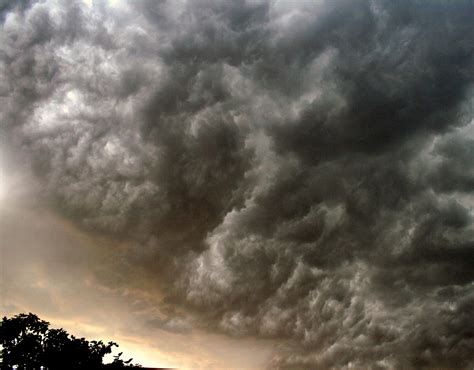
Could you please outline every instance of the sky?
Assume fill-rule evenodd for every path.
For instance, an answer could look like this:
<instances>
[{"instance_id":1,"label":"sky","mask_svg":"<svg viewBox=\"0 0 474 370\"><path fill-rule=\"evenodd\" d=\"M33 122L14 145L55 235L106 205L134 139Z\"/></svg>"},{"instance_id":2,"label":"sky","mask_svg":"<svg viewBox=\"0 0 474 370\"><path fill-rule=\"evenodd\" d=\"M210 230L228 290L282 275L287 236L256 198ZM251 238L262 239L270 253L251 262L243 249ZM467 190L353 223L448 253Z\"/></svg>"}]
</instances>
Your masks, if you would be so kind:
<instances>
[{"instance_id":1,"label":"sky","mask_svg":"<svg viewBox=\"0 0 474 370\"><path fill-rule=\"evenodd\" d=\"M427 367L471 368L474 364L474 84L474 1L325 0L305 1L257 0L215 1L119 0L2 0L0 12L0 315L30 312L81 337L115 340L126 356L146 366L164 366L188 369L405 369Z\"/></svg>"}]
</instances>

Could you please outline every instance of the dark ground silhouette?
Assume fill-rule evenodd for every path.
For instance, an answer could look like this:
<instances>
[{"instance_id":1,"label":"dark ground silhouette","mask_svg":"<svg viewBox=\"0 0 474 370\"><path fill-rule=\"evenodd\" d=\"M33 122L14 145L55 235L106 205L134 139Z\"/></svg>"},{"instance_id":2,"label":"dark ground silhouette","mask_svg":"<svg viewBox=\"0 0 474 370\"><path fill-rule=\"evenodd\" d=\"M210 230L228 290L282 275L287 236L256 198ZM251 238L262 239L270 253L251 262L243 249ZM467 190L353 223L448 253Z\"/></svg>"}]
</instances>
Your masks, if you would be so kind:
<instances>
[{"instance_id":1,"label":"dark ground silhouette","mask_svg":"<svg viewBox=\"0 0 474 370\"><path fill-rule=\"evenodd\" d=\"M121 359L122 353L117 354L111 363L104 364L103 359L106 354L111 354L113 347L119 347L116 342L89 341L84 338L77 338L62 329L55 329L49 328L49 323L40 319L37 315L31 313L27 314L19 314L10 318L3 317L0 327L0 342L1 348L0 369L10 369L15 365L22 369L38 369L42 366L50 370L59 369L138 369L143 367L131 363L132 359L126 360Z\"/></svg>"}]
</instances>

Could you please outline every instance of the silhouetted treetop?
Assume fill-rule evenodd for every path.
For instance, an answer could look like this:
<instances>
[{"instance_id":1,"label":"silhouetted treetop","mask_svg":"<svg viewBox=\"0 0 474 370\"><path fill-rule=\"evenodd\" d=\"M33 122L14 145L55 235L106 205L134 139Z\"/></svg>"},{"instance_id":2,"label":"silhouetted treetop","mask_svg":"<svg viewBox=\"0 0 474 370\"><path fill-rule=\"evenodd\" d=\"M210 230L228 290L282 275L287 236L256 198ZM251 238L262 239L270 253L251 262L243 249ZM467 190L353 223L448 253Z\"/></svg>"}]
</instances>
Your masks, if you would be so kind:
<instances>
[{"instance_id":1,"label":"silhouetted treetop","mask_svg":"<svg viewBox=\"0 0 474 370\"><path fill-rule=\"evenodd\" d=\"M141 366L131 364L132 359L126 360L121 359L122 352L115 356L113 362L106 364L102 363L104 356L111 353L113 348L118 346L115 342L89 341L84 338L78 338L68 333L63 329L50 329L48 323L32 313L26 314L21 313L11 318L3 317L0 326L0 334L1 356L0 365L1 369L11 369L14 365L28 369L44 367L51 370L58 369L108 369L137 368Z\"/></svg>"}]
</instances>

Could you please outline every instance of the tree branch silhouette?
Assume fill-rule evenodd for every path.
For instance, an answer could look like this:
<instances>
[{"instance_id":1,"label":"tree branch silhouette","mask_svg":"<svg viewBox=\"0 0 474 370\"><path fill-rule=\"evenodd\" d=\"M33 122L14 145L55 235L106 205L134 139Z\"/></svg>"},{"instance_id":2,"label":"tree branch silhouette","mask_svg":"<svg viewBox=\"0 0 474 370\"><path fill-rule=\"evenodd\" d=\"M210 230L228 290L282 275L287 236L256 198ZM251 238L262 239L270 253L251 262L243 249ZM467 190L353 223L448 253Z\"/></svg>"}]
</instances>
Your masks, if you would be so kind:
<instances>
[{"instance_id":1,"label":"tree branch silhouette","mask_svg":"<svg viewBox=\"0 0 474 370\"><path fill-rule=\"evenodd\" d=\"M115 356L111 363L103 364L104 356L111 353L114 347L118 347L117 343L111 341L106 343L101 340L95 340L89 341L84 338L77 338L62 329L49 329L49 322L42 320L36 315L32 313L26 314L22 313L10 318L3 317L0 326L0 340L1 350L0 369L7 369L17 366L21 368L30 369L44 367L51 370L58 369L109 369L138 368L142 366L131 363L132 359L126 360L121 359L122 352Z\"/></svg>"}]
</instances>

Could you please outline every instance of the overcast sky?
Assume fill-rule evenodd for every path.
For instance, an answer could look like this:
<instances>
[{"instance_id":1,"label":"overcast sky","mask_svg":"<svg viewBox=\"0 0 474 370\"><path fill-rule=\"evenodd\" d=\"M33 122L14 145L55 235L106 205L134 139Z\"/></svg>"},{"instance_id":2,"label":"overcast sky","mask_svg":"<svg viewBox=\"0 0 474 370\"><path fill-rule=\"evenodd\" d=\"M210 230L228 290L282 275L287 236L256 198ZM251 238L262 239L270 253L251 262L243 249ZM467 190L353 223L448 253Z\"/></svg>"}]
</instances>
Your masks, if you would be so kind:
<instances>
[{"instance_id":1,"label":"overcast sky","mask_svg":"<svg viewBox=\"0 0 474 370\"><path fill-rule=\"evenodd\" d=\"M474 366L474 84L474 1L340 0L314 1L48 0L0 0L0 261L1 315L30 311L75 334L118 341L126 355L145 365L197 368L294 369L357 368L377 369Z\"/></svg>"}]
</instances>

